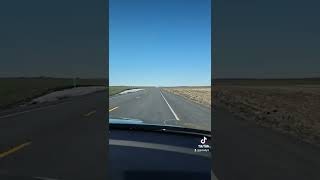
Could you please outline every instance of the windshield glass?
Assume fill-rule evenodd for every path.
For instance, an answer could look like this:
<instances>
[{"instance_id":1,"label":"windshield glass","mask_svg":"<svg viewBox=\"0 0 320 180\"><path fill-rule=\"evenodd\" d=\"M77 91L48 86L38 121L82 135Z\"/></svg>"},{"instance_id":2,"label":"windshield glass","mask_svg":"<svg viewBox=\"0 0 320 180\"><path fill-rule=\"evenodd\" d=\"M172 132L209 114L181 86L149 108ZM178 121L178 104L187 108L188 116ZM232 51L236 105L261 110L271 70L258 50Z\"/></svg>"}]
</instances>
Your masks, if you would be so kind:
<instances>
[{"instance_id":1,"label":"windshield glass","mask_svg":"<svg viewBox=\"0 0 320 180\"><path fill-rule=\"evenodd\" d=\"M122 90L119 88L120 93L113 94L109 99L109 114L110 118L122 120L131 123L141 123L163 125L179 126L210 131L211 129L211 114L210 110L211 88L209 87L144 87L144 88L128 90ZM110 92L114 91L114 87L110 87Z\"/></svg>"},{"instance_id":2,"label":"windshield glass","mask_svg":"<svg viewBox=\"0 0 320 180\"><path fill-rule=\"evenodd\" d=\"M119 3L111 1L110 5L109 46L109 110L110 118L120 118L137 119L147 123L162 125L174 125L211 131L211 17L210 1L190 1L186 2L178 1L143 1L131 6L130 0ZM197 11L193 10L196 5Z\"/></svg>"}]
</instances>

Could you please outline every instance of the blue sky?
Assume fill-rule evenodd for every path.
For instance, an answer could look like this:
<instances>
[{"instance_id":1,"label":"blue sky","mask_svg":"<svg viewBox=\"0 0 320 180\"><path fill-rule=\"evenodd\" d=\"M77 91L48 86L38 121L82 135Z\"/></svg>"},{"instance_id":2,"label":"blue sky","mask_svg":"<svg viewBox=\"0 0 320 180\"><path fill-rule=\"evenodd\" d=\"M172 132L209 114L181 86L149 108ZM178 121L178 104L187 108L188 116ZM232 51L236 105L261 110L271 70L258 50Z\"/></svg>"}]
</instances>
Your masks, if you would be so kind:
<instances>
[{"instance_id":1,"label":"blue sky","mask_svg":"<svg viewBox=\"0 0 320 180\"><path fill-rule=\"evenodd\" d=\"M211 73L211 0L111 0L109 2L109 75L110 85L137 85L168 86L191 85L210 85Z\"/></svg>"}]
</instances>

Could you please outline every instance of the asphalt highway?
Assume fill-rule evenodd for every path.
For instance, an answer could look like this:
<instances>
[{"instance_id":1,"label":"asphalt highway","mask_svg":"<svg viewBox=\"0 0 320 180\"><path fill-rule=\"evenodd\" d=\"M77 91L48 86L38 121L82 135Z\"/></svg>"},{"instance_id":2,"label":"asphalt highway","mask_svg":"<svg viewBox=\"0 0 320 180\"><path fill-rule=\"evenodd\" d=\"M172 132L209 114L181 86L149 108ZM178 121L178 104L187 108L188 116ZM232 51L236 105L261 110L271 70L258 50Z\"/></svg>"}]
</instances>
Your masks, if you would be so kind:
<instances>
[{"instance_id":1,"label":"asphalt highway","mask_svg":"<svg viewBox=\"0 0 320 180\"><path fill-rule=\"evenodd\" d=\"M107 179L107 167L108 141L106 136L107 124L107 111L109 116L115 118L128 118L142 120L147 123L164 125L175 123L189 127L211 130L211 110L182 97L167 92L158 88L146 88L141 91L109 97L109 108L107 104L108 94L102 92L64 100L55 103L19 108L6 112L0 112L0 179L2 174L20 175L27 177L43 177L55 179ZM304 179L315 180L320 178L320 152L319 148L266 128L260 127L254 124L238 118L222 108L216 107L212 113L213 133L213 170L218 179L229 180L238 179L255 180L284 179L299 180Z\"/></svg>"},{"instance_id":2,"label":"asphalt highway","mask_svg":"<svg viewBox=\"0 0 320 180\"><path fill-rule=\"evenodd\" d=\"M105 92L101 92L70 99L63 100L63 102L43 105L35 105L35 107L19 108L12 111L0 114L0 179L2 179L1 174L6 174L25 177L42 177L56 179L107 179L107 147L108 143L106 135L107 125L107 102L108 94Z\"/></svg>"},{"instance_id":3,"label":"asphalt highway","mask_svg":"<svg viewBox=\"0 0 320 180\"><path fill-rule=\"evenodd\" d=\"M107 179L107 153L108 141L106 136L107 124L107 113L109 110L110 116L132 118L143 120L147 123L160 124L167 124L177 123L197 128L210 130L210 109L194 103L181 97L162 91L158 88L147 88L146 90L128 94L117 95L109 98L109 108L107 104L108 94L103 92L60 100L56 102L20 107L6 111L0 112L0 180L3 174L25 177L40 177L54 179Z\"/></svg>"},{"instance_id":4,"label":"asphalt highway","mask_svg":"<svg viewBox=\"0 0 320 180\"><path fill-rule=\"evenodd\" d=\"M208 108L184 98L165 91L160 88L153 87L155 88L145 88L144 90L131 93L112 96L109 100L109 116L113 118L126 118L143 120L146 123L156 124L163 125L179 125L187 127L207 130L211 130L211 110Z\"/></svg>"}]
</instances>

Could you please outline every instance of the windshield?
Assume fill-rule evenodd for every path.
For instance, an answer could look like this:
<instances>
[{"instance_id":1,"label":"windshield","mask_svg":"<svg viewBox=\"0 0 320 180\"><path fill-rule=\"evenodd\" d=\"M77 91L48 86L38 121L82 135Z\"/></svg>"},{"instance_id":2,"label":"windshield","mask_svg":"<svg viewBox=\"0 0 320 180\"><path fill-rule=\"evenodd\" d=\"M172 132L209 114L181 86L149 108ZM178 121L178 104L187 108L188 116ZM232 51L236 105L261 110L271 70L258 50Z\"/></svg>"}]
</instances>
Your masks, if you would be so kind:
<instances>
[{"instance_id":1,"label":"windshield","mask_svg":"<svg viewBox=\"0 0 320 180\"><path fill-rule=\"evenodd\" d=\"M179 126L188 128L205 130L210 131L211 129L211 113L210 111L211 87L145 87L141 88L117 87L110 87L109 110L109 118L123 120L130 123L133 122L161 125Z\"/></svg>"},{"instance_id":2,"label":"windshield","mask_svg":"<svg viewBox=\"0 0 320 180\"><path fill-rule=\"evenodd\" d=\"M211 130L211 14L210 1L190 1L186 2L176 1L169 2L155 1L141 1L132 8L128 8L131 1L124 1L120 3L116 1L111 1L110 10L110 21L109 30L110 36L109 45L110 49L109 62L109 110L110 118L129 118L141 120L147 123L163 125L177 125L194 129ZM199 9L191 15L190 13L195 6ZM154 6L154 3L159 5Z\"/></svg>"}]
</instances>

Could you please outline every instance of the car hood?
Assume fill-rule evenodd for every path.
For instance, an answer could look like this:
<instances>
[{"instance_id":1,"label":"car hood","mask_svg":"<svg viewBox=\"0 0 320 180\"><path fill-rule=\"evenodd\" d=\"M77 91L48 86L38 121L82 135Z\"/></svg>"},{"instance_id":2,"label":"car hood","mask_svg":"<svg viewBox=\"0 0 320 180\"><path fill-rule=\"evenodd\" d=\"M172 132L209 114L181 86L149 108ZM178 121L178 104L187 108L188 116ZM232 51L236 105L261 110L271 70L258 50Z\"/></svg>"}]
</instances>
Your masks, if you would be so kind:
<instances>
[{"instance_id":1,"label":"car hood","mask_svg":"<svg viewBox=\"0 0 320 180\"><path fill-rule=\"evenodd\" d=\"M189 128L182 125L177 121L175 120L168 120L164 121L163 120L164 124L157 124L147 123L144 121L139 119L125 118L115 118L109 117L109 127L112 129L119 129L145 131L156 131L167 132L191 134L205 135L209 137L211 137L211 132L209 131Z\"/></svg>"},{"instance_id":2,"label":"car hood","mask_svg":"<svg viewBox=\"0 0 320 180\"><path fill-rule=\"evenodd\" d=\"M169 127L178 127L183 128L185 127L177 122L179 121L173 120L167 120L163 121L164 123L162 124L148 123L143 120L130 118L111 118L110 116L109 120L109 124L118 124L135 125L150 125L154 126Z\"/></svg>"}]
</instances>

